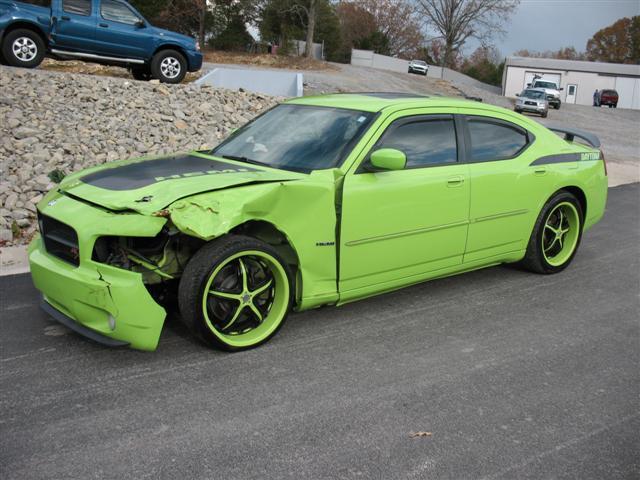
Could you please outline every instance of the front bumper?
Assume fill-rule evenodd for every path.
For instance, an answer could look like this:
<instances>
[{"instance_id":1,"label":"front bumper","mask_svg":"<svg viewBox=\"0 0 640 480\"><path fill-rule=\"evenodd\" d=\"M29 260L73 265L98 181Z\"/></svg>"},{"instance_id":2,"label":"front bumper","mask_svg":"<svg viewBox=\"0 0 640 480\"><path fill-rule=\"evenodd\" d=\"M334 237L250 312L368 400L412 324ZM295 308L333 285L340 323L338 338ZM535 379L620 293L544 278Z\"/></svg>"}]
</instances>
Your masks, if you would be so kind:
<instances>
[{"instance_id":1,"label":"front bumper","mask_svg":"<svg viewBox=\"0 0 640 480\"><path fill-rule=\"evenodd\" d=\"M199 71L202 67L203 61L203 55L201 52L193 51L187 51L188 71L193 72Z\"/></svg>"},{"instance_id":2,"label":"front bumper","mask_svg":"<svg viewBox=\"0 0 640 480\"><path fill-rule=\"evenodd\" d=\"M518 111L523 111L528 112L537 113L541 114L547 111L549 109L545 106L535 106L531 105L517 104L515 108Z\"/></svg>"},{"instance_id":3,"label":"front bumper","mask_svg":"<svg viewBox=\"0 0 640 480\"><path fill-rule=\"evenodd\" d=\"M52 316L76 331L98 342L112 346L129 345L136 349L152 351L156 349L166 314L165 310L155 302L145 287L140 274L100 264L73 266L48 254L40 238L36 238L29 247L29 260L32 278L35 286L43 295L45 304L61 314ZM77 324L77 328L63 321L64 317ZM101 341L100 336L113 341Z\"/></svg>"},{"instance_id":4,"label":"front bumper","mask_svg":"<svg viewBox=\"0 0 640 480\"><path fill-rule=\"evenodd\" d=\"M79 255L79 266L73 265L49 253L40 237L33 240L29 247L29 260L32 278L35 286L42 294L47 306L54 308L61 315L52 315L64 324L66 319L77 324L76 330L97 341L101 338L112 341L112 346L126 344L141 350L156 350L166 314L165 310L155 302L143 283L141 274L93 261L92 252L95 240L102 235L113 235L154 236L162 227L166 220L134 214L118 214L105 211L51 191L37 207L41 213L73 227L78 235Z\"/></svg>"}]
</instances>

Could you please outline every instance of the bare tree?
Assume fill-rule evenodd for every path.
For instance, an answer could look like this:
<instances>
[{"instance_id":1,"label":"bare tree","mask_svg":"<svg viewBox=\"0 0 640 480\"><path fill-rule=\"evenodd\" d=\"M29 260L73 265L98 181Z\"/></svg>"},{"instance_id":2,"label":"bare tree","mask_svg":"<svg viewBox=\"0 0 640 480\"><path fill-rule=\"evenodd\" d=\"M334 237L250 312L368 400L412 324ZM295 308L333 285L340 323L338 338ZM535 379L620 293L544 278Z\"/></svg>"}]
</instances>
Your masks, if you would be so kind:
<instances>
[{"instance_id":1,"label":"bare tree","mask_svg":"<svg viewBox=\"0 0 640 480\"><path fill-rule=\"evenodd\" d=\"M360 4L369 12L373 15L377 29L387 38L391 55L408 58L414 56L420 47L424 42L424 38L421 31L421 26L417 18L415 5L406 0L361 0Z\"/></svg>"},{"instance_id":2,"label":"bare tree","mask_svg":"<svg viewBox=\"0 0 640 480\"><path fill-rule=\"evenodd\" d=\"M424 16L427 23L438 31L444 41L445 48L443 60L444 65L449 66L455 54L461 50L467 40L474 38L480 41L484 46L494 35L504 34L504 25L519 4L521 0L416 0L417 7Z\"/></svg>"},{"instance_id":3,"label":"bare tree","mask_svg":"<svg viewBox=\"0 0 640 480\"><path fill-rule=\"evenodd\" d=\"M317 13L317 0L309 0L308 8L305 7L307 15L307 30L305 50L305 56L310 59L313 55L313 41L315 30L316 21Z\"/></svg>"}]
</instances>

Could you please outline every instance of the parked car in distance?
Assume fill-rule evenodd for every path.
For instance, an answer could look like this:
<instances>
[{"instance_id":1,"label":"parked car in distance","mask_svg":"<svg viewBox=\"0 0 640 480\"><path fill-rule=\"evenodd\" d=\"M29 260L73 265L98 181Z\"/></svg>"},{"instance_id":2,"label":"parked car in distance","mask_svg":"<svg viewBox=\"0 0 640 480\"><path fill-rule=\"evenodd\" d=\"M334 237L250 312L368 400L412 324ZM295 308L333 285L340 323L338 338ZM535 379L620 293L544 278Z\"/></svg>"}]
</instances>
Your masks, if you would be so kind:
<instances>
[{"instance_id":1,"label":"parked car in distance","mask_svg":"<svg viewBox=\"0 0 640 480\"><path fill-rule=\"evenodd\" d=\"M618 94L616 90L607 89L603 89L598 91L594 97L594 106L609 106L609 108L617 108L619 98Z\"/></svg>"},{"instance_id":2,"label":"parked car in distance","mask_svg":"<svg viewBox=\"0 0 640 480\"><path fill-rule=\"evenodd\" d=\"M408 69L408 73L414 73L421 74L426 76L427 75L429 66L428 65L425 61L419 60L413 60L409 62Z\"/></svg>"},{"instance_id":3,"label":"parked car in distance","mask_svg":"<svg viewBox=\"0 0 640 480\"><path fill-rule=\"evenodd\" d=\"M78 59L108 65L127 67L137 80L147 80L154 78L166 83L180 83L188 72L198 71L202 65L202 57L198 43L191 37L152 26L142 15L124 0L0 0L0 60L14 67L34 68L38 66L46 56L61 60Z\"/></svg>"},{"instance_id":4,"label":"parked car in distance","mask_svg":"<svg viewBox=\"0 0 640 480\"><path fill-rule=\"evenodd\" d=\"M100 342L152 351L157 346L168 307L177 299L183 323L206 344L228 350L241 350L261 345L278 331L290 310L306 310L325 305L340 305L431 279L514 261L540 274L558 274L570 264L578 249L582 233L602 218L607 200L607 175L597 137L567 128L555 128L563 137L534 120L499 107L462 99L387 93L367 93L300 97L276 106L239 129L212 150L110 163L69 175L37 204L40 234L29 246L30 269L36 288L42 292L45 310L58 321Z\"/></svg>"},{"instance_id":5,"label":"parked car in distance","mask_svg":"<svg viewBox=\"0 0 640 480\"><path fill-rule=\"evenodd\" d=\"M540 114L543 118L547 118L549 104L547 100L547 96L544 89L539 89L530 88L523 90L520 94L516 94L517 98L514 109L517 113L527 112Z\"/></svg>"},{"instance_id":6,"label":"parked car in distance","mask_svg":"<svg viewBox=\"0 0 640 480\"><path fill-rule=\"evenodd\" d=\"M563 89L555 82L534 77L534 79L531 84L527 84L527 87L535 89L542 89L545 91L549 105L556 109L560 109L561 104L560 93Z\"/></svg>"}]
</instances>

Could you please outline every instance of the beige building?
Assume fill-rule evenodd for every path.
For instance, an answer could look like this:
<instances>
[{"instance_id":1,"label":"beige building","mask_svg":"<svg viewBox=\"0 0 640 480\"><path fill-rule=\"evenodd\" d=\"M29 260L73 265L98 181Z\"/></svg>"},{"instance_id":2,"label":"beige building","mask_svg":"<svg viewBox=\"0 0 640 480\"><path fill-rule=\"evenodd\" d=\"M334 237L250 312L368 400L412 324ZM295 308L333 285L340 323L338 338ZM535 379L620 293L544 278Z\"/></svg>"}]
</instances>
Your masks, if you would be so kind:
<instances>
[{"instance_id":1,"label":"beige building","mask_svg":"<svg viewBox=\"0 0 640 480\"><path fill-rule=\"evenodd\" d=\"M502 83L502 94L507 97L515 97L515 93L520 93L532 80L536 74L545 80L554 81L563 89L561 93L561 102L588 105L593 105L593 95L595 90L610 89L617 90L619 97L618 108L627 108L640 109L640 65L618 64L594 62L522 57L508 57L505 64Z\"/></svg>"}]
</instances>

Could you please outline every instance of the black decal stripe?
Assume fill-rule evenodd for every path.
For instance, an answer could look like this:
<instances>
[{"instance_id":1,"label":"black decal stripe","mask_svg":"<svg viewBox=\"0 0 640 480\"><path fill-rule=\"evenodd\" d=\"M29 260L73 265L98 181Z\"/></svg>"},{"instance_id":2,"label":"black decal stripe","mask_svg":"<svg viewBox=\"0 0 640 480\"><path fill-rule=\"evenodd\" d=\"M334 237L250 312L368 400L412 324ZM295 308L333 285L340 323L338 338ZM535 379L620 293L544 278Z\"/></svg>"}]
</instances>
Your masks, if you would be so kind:
<instances>
[{"instance_id":1,"label":"black decal stripe","mask_svg":"<svg viewBox=\"0 0 640 480\"><path fill-rule=\"evenodd\" d=\"M534 166L538 165L563 163L581 161L581 153L570 153L568 154L564 154L550 155L538 158L531 163L530 166Z\"/></svg>"},{"instance_id":2,"label":"black decal stripe","mask_svg":"<svg viewBox=\"0 0 640 480\"><path fill-rule=\"evenodd\" d=\"M109 190L123 191L141 188L165 180L186 176L190 177L219 172L236 172L257 171L253 168L241 166L192 155L182 155L148 160L144 160L117 167L104 169L87 175L81 178L81 182L97 187Z\"/></svg>"}]
</instances>

